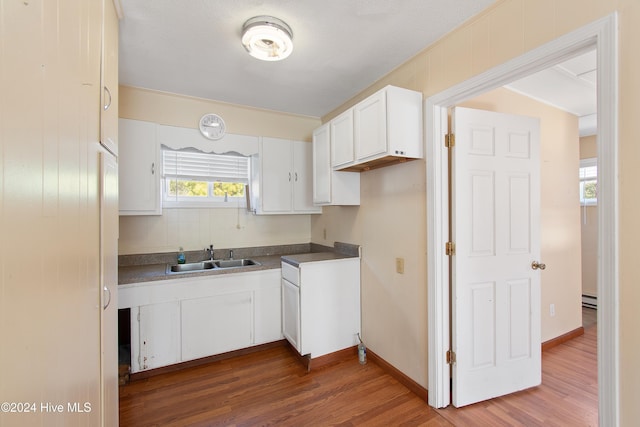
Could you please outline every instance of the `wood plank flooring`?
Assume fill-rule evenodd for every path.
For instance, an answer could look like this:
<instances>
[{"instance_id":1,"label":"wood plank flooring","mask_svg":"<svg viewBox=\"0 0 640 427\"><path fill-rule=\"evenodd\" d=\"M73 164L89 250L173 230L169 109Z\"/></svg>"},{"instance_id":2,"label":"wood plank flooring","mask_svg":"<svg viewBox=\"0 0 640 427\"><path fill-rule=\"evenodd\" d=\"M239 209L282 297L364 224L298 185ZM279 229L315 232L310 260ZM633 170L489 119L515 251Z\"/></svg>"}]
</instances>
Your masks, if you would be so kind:
<instances>
[{"instance_id":1,"label":"wood plank flooring","mask_svg":"<svg viewBox=\"0 0 640 427\"><path fill-rule=\"evenodd\" d=\"M133 382L120 388L120 426L243 426L266 425L289 426L323 426L330 425L353 426L539 426L597 426L597 391L596 326L584 329L586 334L543 353L543 384L533 389L459 409L451 407L440 410L433 409L375 364L359 365L356 356L307 373L287 348L283 346Z\"/></svg>"}]
</instances>

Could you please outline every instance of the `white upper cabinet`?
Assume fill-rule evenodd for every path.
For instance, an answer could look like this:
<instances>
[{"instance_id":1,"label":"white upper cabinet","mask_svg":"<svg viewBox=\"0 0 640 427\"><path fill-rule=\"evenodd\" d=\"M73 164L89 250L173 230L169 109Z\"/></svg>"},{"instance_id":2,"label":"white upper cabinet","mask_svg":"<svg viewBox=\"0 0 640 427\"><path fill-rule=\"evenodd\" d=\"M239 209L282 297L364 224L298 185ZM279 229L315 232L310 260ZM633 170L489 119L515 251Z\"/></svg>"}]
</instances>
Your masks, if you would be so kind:
<instances>
[{"instance_id":1,"label":"white upper cabinet","mask_svg":"<svg viewBox=\"0 0 640 427\"><path fill-rule=\"evenodd\" d=\"M331 147L331 163L332 167L337 168L353 164L355 159L354 152L354 123L353 119L354 115L353 109L349 109L334 119L329 122L330 129Z\"/></svg>"},{"instance_id":2,"label":"white upper cabinet","mask_svg":"<svg viewBox=\"0 0 640 427\"><path fill-rule=\"evenodd\" d=\"M312 166L311 143L263 137L260 143L259 156L253 159L252 193L253 208L257 214L302 214L321 213L321 208L313 205L312 180Z\"/></svg>"},{"instance_id":3,"label":"white upper cabinet","mask_svg":"<svg viewBox=\"0 0 640 427\"><path fill-rule=\"evenodd\" d=\"M119 215L158 215L162 214L161 203L160 180L160 152L156 137L157 127L155 123L125 119L119 119L119 155L118 159L119 173Z\"/></svg>"},{"instance_id":4,"label":"white upper cabinet","mask_svg":"<svg viewBox=\"0 0 640 427\"><path fill-rule=\"evenodd\" d=\"M331 123L327 123L313 131L313 202L317 205L360 205L360 174L349 172L340 172L334 171L331 165L332 140Z\"/></svg>"},{"instance_id":5,"label":"white upper cabinet","mask_svg":"<svg viewBox=\"0 0 640 427\"><path fill-rule=\"evenodd\" d=\"M104 6L103 47L102 54L101 87L102 87L101 100L100 131L100 140L103 146L115 155L118 156L118 31L119 25L117 13L113 1L105 1Z\"/></svg>"},{"instance_id":6,"label":"white upper cabinet","mask_svg":"<svg viewBox=\"0 0 640 427\"><path fill-rule=\"evenodd\" d=\"M392 86L387 86L359 103L352 107L353 121L353 151L355 158L352 163L346 163L335 162L333 169L351 171L364 171L423 157L422 104L422 93ZM340 152L346 152L350 149L345 144L340 146ZM345 112L333 120L338 120L348 112Z\"/></svg>"},{"instance_id":7,"label":"white upper cabinet","mask_svg":"<svg viewBox=\"0 0 640 427\"><path fill-rule=\"evenodd\" d=\"M359 103L353 108L354 122L355 127L354 132L355 136L354 141L354 146L356 157L358 162L369 160L386 154L387 150L387 124L386 91L380 91Z\"/></svg>"}]
</instances>

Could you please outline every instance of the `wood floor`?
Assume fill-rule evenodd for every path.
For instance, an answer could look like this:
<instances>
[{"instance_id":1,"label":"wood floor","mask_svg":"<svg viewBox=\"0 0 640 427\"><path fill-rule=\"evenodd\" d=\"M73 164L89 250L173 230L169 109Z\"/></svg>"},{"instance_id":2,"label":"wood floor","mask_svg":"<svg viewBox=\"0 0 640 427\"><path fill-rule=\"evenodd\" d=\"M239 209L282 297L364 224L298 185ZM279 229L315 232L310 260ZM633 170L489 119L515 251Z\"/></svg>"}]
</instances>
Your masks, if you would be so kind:
<instances>
[{"instance_id":1,"label":"wood floor","mask_svg":"<svg viewBox=\"0 0 640 427\"><path fill-rule=\"evenodd\" d=\"M253 426L257 425L298 426L322 426L331 425L354 426L563 426L597 426L597 394L596 325L585 327L585 335L560 345L543 353L543 384L533 389L459 409L451 407L440 410L434 410L372 362L361 366L356 357L307 373L286 347L278 347L251 354L133 382L120 388L120 426Z\"/></svg>"}]
</instances>

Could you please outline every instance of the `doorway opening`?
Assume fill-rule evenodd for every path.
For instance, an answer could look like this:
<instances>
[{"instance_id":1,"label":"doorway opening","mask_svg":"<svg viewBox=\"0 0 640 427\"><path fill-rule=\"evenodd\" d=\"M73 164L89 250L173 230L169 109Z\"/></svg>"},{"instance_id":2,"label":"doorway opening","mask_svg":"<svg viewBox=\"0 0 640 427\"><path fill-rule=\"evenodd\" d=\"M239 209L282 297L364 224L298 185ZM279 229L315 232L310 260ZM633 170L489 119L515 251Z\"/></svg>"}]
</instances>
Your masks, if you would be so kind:
<instances>
[{"instance_id":1,"label":"doorway opening","mask_svg":"<svg viewBox=\"0 0 640 427\"><path fill-rule=\"evenodd\" d=\"M520 78L552 66L578 54L596 48L598 73L597 82L598 123L597 129L599 178L598 259L598 337L599 419L601 425L618 425L619 373L617 360L619 351L617 298L618 294L618 213L617 155L618 151L617 112L618 99L617 84L617 16L613 14L544 45L530 52L431 97L426 102L425 111L427 158L427 211L429 335L429 404L437 408L450 405L449 380L449 366L446 361L446 353L449 348L449 263L445 247L448 231L447 178L448 172L446 150L443 143L447 129L447 108L472 97L502 86Z\"/></svg>"}]
</instances>

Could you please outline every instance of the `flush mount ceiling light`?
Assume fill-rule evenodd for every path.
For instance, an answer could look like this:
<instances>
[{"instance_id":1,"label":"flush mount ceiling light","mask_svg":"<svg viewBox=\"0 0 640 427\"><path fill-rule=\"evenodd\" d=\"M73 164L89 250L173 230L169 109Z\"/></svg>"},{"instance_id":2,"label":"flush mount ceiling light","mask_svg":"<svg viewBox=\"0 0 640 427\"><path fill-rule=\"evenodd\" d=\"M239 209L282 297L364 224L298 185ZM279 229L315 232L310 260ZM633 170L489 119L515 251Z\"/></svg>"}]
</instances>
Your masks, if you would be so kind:
<instances>
[{"instance_id":1,"label":"flush mount ceiling light","mask_svg":"<svg viewBox=\"0 0 640 427\"><path fill-rule=\"evenodd\" d=\"M293 36L291 28L283 21L277 18L269 16L256 16L246 21L243 26L242 33L242 44L252 57L267 61L276 61L284 59L290 55L293 49L292 38Z\"/></svg>"}]
</instances>

